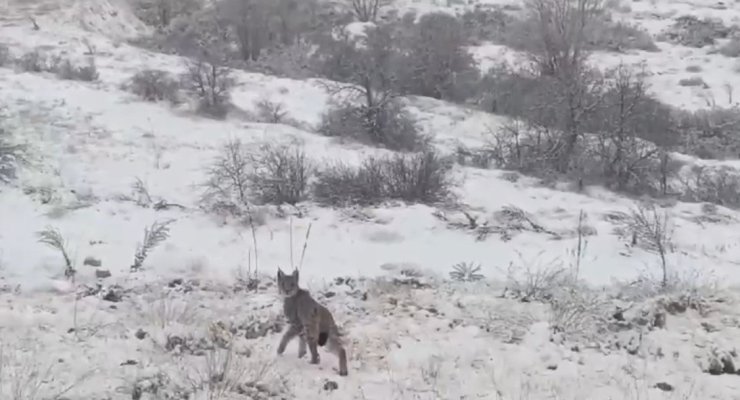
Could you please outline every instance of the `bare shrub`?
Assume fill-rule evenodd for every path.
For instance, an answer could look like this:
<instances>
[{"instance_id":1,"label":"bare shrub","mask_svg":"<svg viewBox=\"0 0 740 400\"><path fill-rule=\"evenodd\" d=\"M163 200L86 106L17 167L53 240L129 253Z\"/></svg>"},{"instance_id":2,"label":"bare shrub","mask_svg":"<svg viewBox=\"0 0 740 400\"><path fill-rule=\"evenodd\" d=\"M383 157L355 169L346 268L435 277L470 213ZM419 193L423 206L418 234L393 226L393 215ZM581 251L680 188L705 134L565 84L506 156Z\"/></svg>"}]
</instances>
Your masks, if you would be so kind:
<instances>
[{"instance_id":1,"label":"bare shrub","mask_svg":"<svg viewBox=\"0 0 740 400\"><path fill-rule=\"evenodd\" d=\"M16 178L18 163L24 159L25 150L26 150L25 146L15 144L9 130L0 126L0 183L8 183Z\"/></svg>"},{"instance_id":2,"label":"bare shrub","mask_svg":"<svg viewBox=\"0 0 740 400\"><path fill-rule=\"evenodd\" d=\"M7 45L0 43L0 67L4 67L12 63L12 55Z\"/></svg>"},{"instance_id":3,"label":"bare shrub","mask_svg":"<svg viewBox=\"0 0 740 400\"><path fill-rule=\"evenodd\" d=\"M479 78L479 70L476 62L467 49L467 44L462 25L457 18L448 13L426 13L410 28L406 38L401 44L403 56L400 62L399 83L404 93L455 101L461 101L473 93Z\"/></svg>"},{"instance_id":4,"label":"bare shrub","mask_svg":"<svg viewBox=\"0 0 740 400\"><path fill-rule=\"evenodd\" d=\"M559 260L555 259L548 262L542 263L537 259L529 261L523 259L520 253L521 264L517 265L511 262L506 271L507 282L505 290L505 294L524 302L538 301L545 302L550 301L563 284L568 281L569 277L568 272Z\"/></svg>"},{"instance_id":5,"label":"bare shrub","mask_svg":"<svg viewBox=\"0 0 740 400\"><path fill-rule=\"evenodd\" d=\"M519 28L523 27L521 21L514 16L498 7L474 7L476 8L466 10L461 16L461 21L466 37L474 43L488 41L501 44L508 44L514 41L509 39L515 37Z\"/></svg>"},{"instance_id":6,"label":"bare shrub","mask_svg":"<svg viewBox=\"0 0 740 400\"><path fill-rule=\"evenodd\" d=\"M690 168L680 179L680 185L679 189L681 199L685 201L700 202L707 202L721 205L732 208L740 208L740 172L734 168L727 166L711 167L695 165Z\"/></svg>"},{"instance_id":7,"label":"bare shrub","mask_svg":"<svg viewBox=\"0 0 740 400\"><path fill-rule=\"evenodd\" d=\"M37 232L38 241L59 252L63 259L65 265L64 274L66 278L73 278L76 273L76 268L68 250L68 244L59 230L53 227L46 227L44 230Z\"/></svg>"},{"instance_id":8,"label":"bare shrub","mask_svg":"<svg viewBox=\"0 0 740 400\"><path fill-rule=\"evenodd\" d=\"M687 78L683 78L679 80L679 86L688 87L694 87L698 86L707 88L708 86L702 78L698 76L692 76L694 77Z\"/></svg>"},{"instance_id":9,"label":"bare shrub","mask_svg":"<svg viewBox=\"0 0 740 400\"><path fill-rule=\"evenodd\" d=\"M187 72L182 75L181 81L185 89L198 100L198 111L206 115L217 118L224 118L228 112L230 101L230 92L236 81L232 78L230 69L214 63L208 62L202 59L189 61L187 64Z\"/></svg>"},{"instance_id":10,"label":"bare shrub","mask_svg":"<svg viewBox=\"0 0 740 400\"><path fill-rule=\"evenodd\" d=\"M149 227L145 228L143 241L137 245L137 248L134 257L134 262L129 269L133 272L139 271L151 251L169 238L169 225L175 221L171 220L161 222L155 222Z\"/></svg>"},{"instance_id":11,"label":"bare shrub","mask_svg":"<svg viewBox=\"0 0 740 400\"><path fill-rule=\"evenodd\" d=\"M740 109L736 108L716 108L687 112L677 112L675 118L675 124L683 140L683 151L696 155L701 158L710 159L735 158L740 157L740 141L735 133L740 129Z\"/></svg>"},{"instance_id":12,"label":"bare shrub","mask_svg":"<svg viewBox=\"0 0 740 400\"><path fill-rule=\"evenodd\" d=\"M728 42L724 44L718 49L719 53L727 57L735 58L740 57L740 36L733 36Z\"/></svg>"},{"instance_id":13,"label":"bare shrub","mask_svg":"<svg viewBox=\"0 0 740 400\"><path fill-rule=\"evenodd\" d=\"M620 22L614 23L610 19L602 17L602 23L589 26L588 39L588 44L591 49L596 50L605 50L622 52L630 49L634 49L652 52L657 52L659 49L650 34L644 30L633 25Z\"/></svg>"},{"instance_id":14,"label":"bare shrub","mask_svg":"<svg viewBox=\"0 0 740 400\"><path fill-rule=\"evenodd\" d=\"M314 198L322 204L334 206L365 205L372 205L391 200L400 200L409 203L420 203L429 204L443 200L450 196L453 183L450 175L452 163L431 150L422 153L408 154L398 154L375 158L368 158L358 168L340 164L319 169L313 191Z\"/></svg>"},{"instance_id":15,"label":"bare shrub","mask_svg":"<svg viewBox=\"0 0 740 400\"><path fill-rule=\"evenodd\" d=\"M358 21L363 22L374 22L377 18L379 9L384 6L390 4L390 0L352 0L351 4L354 14Z\"/></svg>"},{"instance_id":16,"label":"bare shrub","mask_svg":"<svg viewBox=\"0 0 740 400\"><path fill-rule=\"evenodd\" d=\"M277 124L282 123L287 114L282 103L276 103L266 99L263 99L257 103L257 111L259 119L264 122Z\"/></svg>"},{"instance_id":17,"label":"bare shrub","mask_svg":"<svg viewBox=\"0 0 740 400\"><path fill-rule=\"evenodd\" d=\"M40 50L37 49L30 52L23 54L17 61L18 66L25 72L31 72L38 73L48 71L50 68L50 61L47 55Z\"/></svg>"},{"instance_id":18,"label":"bare shrub","mask_svg":"<svg viewBox=\"0 0 740 400\"><path fill-rule=\"evenodd\" d=\"M57 60L51 68L56 74L58 78L66 80L86 81L87 82L95 81L100 77L96 67L94 58L90 57L87 60L87 65L79 66L74 64L68 59Z\"/></svg>"},{"instance_id":19,"label":"bare shrub","mask_svg":"<svg viewBox=\"0 0 740 400\"><path fill-rule=\"evenodd\" d=\"M641 247L658 255L660 259L662 274L662 287L667 288L669 276L666 257L668 252L672 251L672 222L670 216L667 211L660 213L654 204L645 205L640 203L631 213L631 217L628 223L630 231L632 234L632 243Z\"/></svg>"},{"instance_id":20,"label":"bare shrub","mask_svg":"<svg viewBox=\"0 0 740 400\"><path fill-rule=\"evenodd\" d=\"M270 2L263 0L222 0L219 4L223 19L230 25L236 39L240 54L242 60L247 61L251 60L254 61L258 60L262 51L268 46L269 37L270 11Z\"/></svg>"},{"instance_id":21,"label":"bare shrub","mask_svg":"<svg viewBox=\"0 0 740 400\"><path fill-rule=\"evenodd\" d=\"M127 86L130 91L146 101L153 102L166 100L174 103L178 101L179 83L171 74L165 71L152 69L147 69L137 73L132 77Z\"/></svg>"},{"instance_id":22,"label":"bare shrub","mask_svg":"<svg viewBox=\"0 0 740 400\"><path fill-rule=\"evenodd\" d=\"M226 143L207 170L207 180L203 185L205 189L201 201L205 205L211 207L220 207L224 206L232 208L249 207L249 177L251 162L248 152L242 142L237 139Z\"/></svg>"},{"instance_id":23,"label":"bare shrub","mask_svg":"<svg viewBox=\"0 0 740 400\"><path fill-rule=\"evenodd\" d=\"M282 145L264 144L251 155L251 170L248 174L248 180L250 192L257 202L271 204L295 204L306 199L308 192L308 181L312 174L313 168L302 147L297 145Z\"/></svg>"},{"instance_id":24,"label":"bare shrub","mask_svg":"<svg viewBox=\"0 0 740 400\"><path fill-rule=\"evenodd\" d=\"M134 0L134 11L137 17L147 24L158 28L163 29L169 26L173 20L181 16L192 13L198 10L201 4L198 0Z\"/></svg>"},{"instance_id":25,"label":"bare shrub","mask_svg":"<svg viewBox=\"0 0 740 400\"><path fill-rule=\"evenodd\" d=\"M687 14L676 19L672 25L658 36L660 39L690 47L700 48L706 46L715 44L717 39L726 39L731 32L730 28L724 26L721 20L715 19L701 19Z\"/></svg>"},{"instance_id":26,"label":"bare shrub","mask_svg":"<svg viewBox=\"0 0 740 400\"><path fill-rule=\"evenodd\" d=\"M598 292L574 285L567 285L556 290L554 295L549 301L550 309L549 323L553 334L559 336L563 339L578 342L594 343L603 340L609 322L607 317L613 309L611 304L603 293Z\"/></svg>"},{"instance_id":27,"label":"bare shrub","mask_svg":"<svg viewBox=\"0 0 740 400\"><path fill-rule=\"evenodd\" d=\"M357 141L385 147L392 150L405 151L412 151L424 148L428 143L428 139L420 133L413 119L403 108L402 104L396 100L390 100L385 103L376 105L373 109L368 109L364 106L346 105L331 109L323 115L318 132L331 137L350 138Z\"/></svg>"}]
</instances>

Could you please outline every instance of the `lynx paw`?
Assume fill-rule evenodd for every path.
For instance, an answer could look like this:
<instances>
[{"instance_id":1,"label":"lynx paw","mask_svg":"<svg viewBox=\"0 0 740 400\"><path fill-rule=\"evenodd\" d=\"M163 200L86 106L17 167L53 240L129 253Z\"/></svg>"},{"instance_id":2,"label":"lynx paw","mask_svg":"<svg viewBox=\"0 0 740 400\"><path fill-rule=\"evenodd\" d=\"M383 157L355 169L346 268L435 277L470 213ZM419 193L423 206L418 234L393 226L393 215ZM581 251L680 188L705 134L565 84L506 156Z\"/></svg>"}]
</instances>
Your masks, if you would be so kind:
<instances>
[{"instance_id":1,"label":"lynx paw","mask_svg":"<svg viewBox=\"0 0 740 400\"><path fill-rule=\"evenodd\" d=\"M312 357L310 361L310 364L319 364L320 362L320 358L318 357Z\"/></svg>"}]
</instances>

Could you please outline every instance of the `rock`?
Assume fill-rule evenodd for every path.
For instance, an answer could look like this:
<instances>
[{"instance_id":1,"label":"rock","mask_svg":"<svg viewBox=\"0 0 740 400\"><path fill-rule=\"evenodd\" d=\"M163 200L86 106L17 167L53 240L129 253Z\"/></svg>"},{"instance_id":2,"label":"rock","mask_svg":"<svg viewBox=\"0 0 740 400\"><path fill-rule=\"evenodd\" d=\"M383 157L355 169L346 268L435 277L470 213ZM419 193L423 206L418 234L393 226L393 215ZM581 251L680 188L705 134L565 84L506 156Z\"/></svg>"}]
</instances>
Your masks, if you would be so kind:
<instances>
[{"instance_id":1,"label":"rock","mask_svg":"<svg viewBox=\"0 0 740 400\"><path fill-rule=\"evenodd\" d=\"M669 391L673 391L673 386L665 382L659 382L655 384L654 387L660 390L668 392Z\"/></svg>"},{"instance_id":2,"label":"rock","mask_svg":"<svg viewBox=\"0 0 740 400\"><path fill-rule=\"evenodd\" d=\"M334 381L328 380L324 383L323 388L326 391L333 391L338 389L338 383Z\"/></svg>"},{"instance_id":3,"label":"rock","mask_svg":"<svg viewBox=\"0 0 740 400\"><path fill-rule=\"evenodd\" d=\"M720 330L713 325L707 322L701 322L701 326L703 327L706 332L710 333L719 331Z\"/></svg>"},{"instance_id":4,"label":"rock","mask_svg":"<svg viewBox=\"0 0 740 400\"><path fill-rule=\"evenodd\" d=\"M145 339L148 335L148 333L140 328L136 331L135 336L137 339L141 340Z\"/></svg>"},{"instance_id":5,"label":"rock","mask_svg":"<svg viewBox=\"0 0 740 400\"><path fill-rule=\"evenodd\" d=\"M103 300L111 302L118 302L122 301L123 295L122 291L117 287L111 287L106 293L103 297Z\"/></svg>"},{"instance_id":6,"label":"rock","mask_svg":"<svg viewBox=\"0 0 740 400\"><path fill-rule=\"evenodd\" d=\"M135 360L129 359L120 364L122 366L129 366L136 365L139 363Z\"/></svg>"},{"instance_id":7,"label":"rock","mask_svg":"<svg viewBox=\"0 0 740 400\"><path fill-rule=\"evenodd\" d=\"M89 256L84 259L83 264L83 265L88 266L94 267L98 267L102 266L102 264L101 260L90 256Z\"/></svg>"},{"instance_id":8,"label":"rock","mask_svg":"<svg viewBox=\"0 0 740 400\"><path fill-rule=\"evenodd\" d=\"M666 314L662 312L656 312L653 319L653 327L661 329L665 328L666 322Z\"/></svg>"},{"instance_id":9,"label":"rock","mask_svg":"<svg viewBox=\"0 0 740 400\"><path fill-rule=\"evenodd\" d=\"M96 270L95 273L96 278L101 279L103 279L108 278L112 276L110 271L108 270L98 269L100 270Z\"/></svg>"},{"instance_id":10,"label":"rock","mask_svg":"<svg viewBox=\"0 0 740 400\"><path fill-rule=\"evenodd\" d=\"M723 373L728 374L735 374L736 370L736 368L734 364L734 362L730 355L726 355L721 358L722 368Z\"/></svg>"},{"instance_id":11,"label":"rock","mask_svg":"<svg viewBox=\"0 0 740 400\"><path fill-rule=\"evenodd\" d=\"M724 367L721 361L717 358L711 358L709 366L706 371L707 372L712 375L721 375L723 372Z\"/></svg>"},{"instance_id":12,"label":"rock","mask_svg":"<svg viewBox=\"0 0 740 400\"><path fill-rule=\"evenodd\" d=\"M180 286L184 283L183 279L179 278L177 278L172 280L168 283L168 287L171 288L173 288L179 286Z\"/></svg>"}]
</instances>

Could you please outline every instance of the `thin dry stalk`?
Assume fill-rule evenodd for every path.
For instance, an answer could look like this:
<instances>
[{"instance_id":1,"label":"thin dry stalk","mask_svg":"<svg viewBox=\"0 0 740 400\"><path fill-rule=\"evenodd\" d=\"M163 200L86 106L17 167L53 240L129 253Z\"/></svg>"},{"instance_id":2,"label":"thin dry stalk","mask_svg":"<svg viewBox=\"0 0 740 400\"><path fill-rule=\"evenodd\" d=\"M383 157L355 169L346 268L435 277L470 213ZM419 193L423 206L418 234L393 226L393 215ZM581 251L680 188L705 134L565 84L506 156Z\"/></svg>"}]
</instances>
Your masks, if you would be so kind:
<instances>
[{"instance_id":1,"label":"thin dry stalk","mask_svg":"<svg viewBox=\"0 0 740 400\"><path fill-rule=\"evenodd\" d=\"M310 222L304 239L304 243L302 249L301 256L298 268L298 270L300 270L303 264L304 259L309 239L312 225Z\"/></svg>"}]
</instances>

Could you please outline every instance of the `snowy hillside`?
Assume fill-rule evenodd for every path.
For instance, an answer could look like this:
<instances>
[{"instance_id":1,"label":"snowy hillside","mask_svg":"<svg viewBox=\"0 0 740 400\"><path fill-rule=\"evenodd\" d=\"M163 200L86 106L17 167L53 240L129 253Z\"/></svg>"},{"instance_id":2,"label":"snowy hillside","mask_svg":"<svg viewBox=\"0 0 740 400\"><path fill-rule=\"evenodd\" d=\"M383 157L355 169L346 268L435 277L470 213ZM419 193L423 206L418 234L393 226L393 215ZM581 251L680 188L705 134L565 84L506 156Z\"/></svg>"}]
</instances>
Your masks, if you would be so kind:
<instances>
[{"instance_id":1,"label":"snowy hillside","mask_svg":"<svg viewBox=\"0 0 740 400\"><path fill-rule=\"evenodd\" d=\"M421 134L428 136L435 156L409 154L324 132L327 110L352 101L337 96L337 84L325 76L297 77L267 74L262 66L229 64L230 92L222 115L203 116L203 104L183 93L176 101L147 101L132 89L131 77L147 69L192 77L196 60L142 44L161 33L126 0L10 1L0 15L0 302L0 398L13 400L68 399L534 399L740 399L740 223L739 200L740 154L721 160L681 153L684 139L665 153L681 167L664 182L662 196L615 190L587 179L570 180L497 165L494 157L483 163L463 159L492 144L492 132L509 130L513 117L490 113L469 99L457 102L408 93L398 100ZM684 1L622 1L610 15L655 37L655 50L593 51L587 62L605 71L622 63L644 69L648 92L664 105L689 112L711 108L733 110L732 88L740 84L737 55L729 56L729 42L740 40L740 29L731 28L709 46L692 47L660 38L678 17L717 18L728 27L740 24L740 2ZM350 357L349 377L337 377L335 357L323 351L319 367L295 356L295 342L281 358L275 354L285 323L274 278L278 267L288 268L300 265L301 284L332 312L344 332ZM281 149L300 150L312 174L293 206L279 201L207 202L204 197L234 146L248 154L244 168L273 165ZM334 202L340 181L327 179L329 172L366 165L368 159L402 168L401 159L438 165L450 190L407 201L409 193L372 202ZM453 15L494 5L515 15L523 12L521 2L400 0L385 4L377 20L391 20L390 14L447 12ZM505 61L512 68L530 61L522 49L479 38L467 47L481 74ZM245 188L272 187L276 178L253 175ZM159 225L164 240L151 248L146 242ZM204 67L208 78L224 72L214 63ZM171 26L202 26L192 20L173 20ZM370 24L348 21L352 30ZM357 188L362 196L384 195Z\"/></svg>"}]
</instances>

